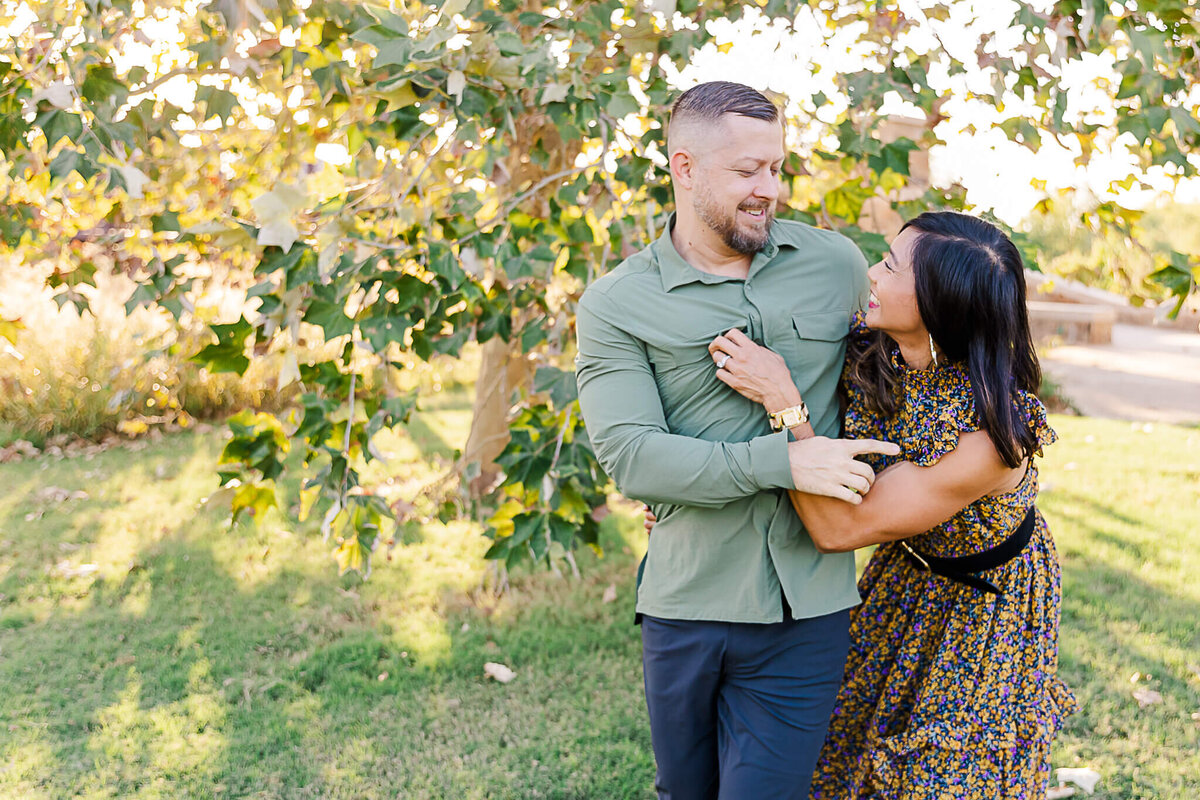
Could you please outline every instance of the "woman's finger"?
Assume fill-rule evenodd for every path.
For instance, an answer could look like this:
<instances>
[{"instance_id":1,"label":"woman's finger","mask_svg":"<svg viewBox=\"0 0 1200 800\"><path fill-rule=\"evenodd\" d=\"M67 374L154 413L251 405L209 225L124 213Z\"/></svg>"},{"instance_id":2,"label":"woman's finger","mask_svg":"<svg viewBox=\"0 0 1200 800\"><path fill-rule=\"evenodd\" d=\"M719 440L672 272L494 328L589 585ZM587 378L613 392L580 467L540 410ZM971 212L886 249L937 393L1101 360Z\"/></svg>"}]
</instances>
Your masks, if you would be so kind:
<instances>
[{"instance_id":1,"label":"woman's finger","mask_svg":"<svg viewBox=\"0 0 1200 800\"><path fill-rule=\"evenodd\" d=\"M708 347L709 352L713 353L718 350L728 354L733 355L740 349L738 345L724 335L719 335L712 340Z\"/></svg>"},{"instance_id":2,"label":"woman's finger","mask_svg":"<svg viewBox=\"0 0 1200 800\"><path fill-rule=\"evenodd\" d=\"M749 337L741 330L737 328L733 328L724 335L737 346L744 346L754 344L753 340Z\"/></svg>"},{"instance_id":3,"label":"woman's finger","mask_svg":"<svg viewBox=\"0 0 1200 800\"><path fill-rule=\"evenodd\" d=\"M708 350L710 354L714 353L718 350L721 350L723 344L728 345L731 343L722 335L718 335L712 340L708 346Z\"/></svg>"}]
</instances>

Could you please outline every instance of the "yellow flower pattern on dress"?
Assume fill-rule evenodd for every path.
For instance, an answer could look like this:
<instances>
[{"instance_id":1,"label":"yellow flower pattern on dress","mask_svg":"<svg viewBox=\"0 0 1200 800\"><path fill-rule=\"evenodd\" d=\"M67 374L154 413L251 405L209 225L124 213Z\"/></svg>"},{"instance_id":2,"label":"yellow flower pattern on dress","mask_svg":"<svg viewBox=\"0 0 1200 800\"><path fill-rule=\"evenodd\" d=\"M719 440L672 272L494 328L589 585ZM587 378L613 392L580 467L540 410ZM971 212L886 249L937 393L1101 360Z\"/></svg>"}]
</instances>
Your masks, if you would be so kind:
<instances>
[{"instance_id":1,"label":"yellow flower pattern on dress","mask_svg":"<svg viewBox=\"0 0 1200 800\"><path fill-rule=\"evenodd\" d=\"M1057 675L1057 644L1061 597L1059 561L1046 522L1035 509L1036 527L1030 542L1014 560L980 574L1004 592L1000 597L913 567L895 542L878 547L858 585L864 602L852 612L851 649L827 739L814 778L811 797L819 800L877 798L884 800L1019 800L1045 797L1051 741L1065 716L1077 707L1072 694ZM902 378L896 416L885 419L867 409L862 394L850 385L844 437L885 439L902 445L900 456L870 459L877 472L900 459L929 466L956 447L960 433L979 430L969 374L963 364L949 363L924 371L905 369L897 351L892 360ZM907 541L919 551L954 558L980 552L1001 543L1017 527L1037 496L1037 468L1031 463L1020 485L1011 493L979 499L942 524ZM1042 446L1056 440L1041 402L1023 391L1015 401Z\"/></svg>"}]
</instances>

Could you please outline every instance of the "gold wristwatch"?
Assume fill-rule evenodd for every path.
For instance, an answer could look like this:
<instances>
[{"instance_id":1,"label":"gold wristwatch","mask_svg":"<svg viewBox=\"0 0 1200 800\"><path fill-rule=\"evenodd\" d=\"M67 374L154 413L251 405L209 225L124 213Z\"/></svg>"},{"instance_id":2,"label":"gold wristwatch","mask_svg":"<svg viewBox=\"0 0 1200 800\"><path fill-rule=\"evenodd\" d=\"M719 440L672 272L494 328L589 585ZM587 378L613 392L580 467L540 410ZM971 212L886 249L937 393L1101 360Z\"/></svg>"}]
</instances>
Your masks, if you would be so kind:
<instances>
[{"instance_id":1,"label":"gold wristwatch","mask_svg":"<svg viewBox=\"0 0 1200 800\"><path fill-rule=\"evenodd\" d=\"M805 424L809 419L809 412L803 399L798 405L783 409L779 411L769 413L769 418L772 429L777 431Z\"/></svg>"}]
</instances>

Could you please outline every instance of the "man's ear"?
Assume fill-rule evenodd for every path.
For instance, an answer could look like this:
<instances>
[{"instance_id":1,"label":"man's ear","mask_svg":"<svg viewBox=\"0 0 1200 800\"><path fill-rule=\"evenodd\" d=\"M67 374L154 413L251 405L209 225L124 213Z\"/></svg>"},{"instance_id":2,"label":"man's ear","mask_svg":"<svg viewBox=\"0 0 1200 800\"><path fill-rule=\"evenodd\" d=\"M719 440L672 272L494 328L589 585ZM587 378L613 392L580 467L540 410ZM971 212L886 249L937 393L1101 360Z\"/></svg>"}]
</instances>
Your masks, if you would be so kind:
<instances>
[{"instance_id":1,"label":"man's ear","mask_svg":"<svg viewBox=\"0 0 1200 800\"><path fill-rule=\"evenodd\" d=\"M669 164L673 183L682 189L691 190L694 179L697 162L688 150L681 148L672 153L669 159Z\"/></svg>"}]
</instances>

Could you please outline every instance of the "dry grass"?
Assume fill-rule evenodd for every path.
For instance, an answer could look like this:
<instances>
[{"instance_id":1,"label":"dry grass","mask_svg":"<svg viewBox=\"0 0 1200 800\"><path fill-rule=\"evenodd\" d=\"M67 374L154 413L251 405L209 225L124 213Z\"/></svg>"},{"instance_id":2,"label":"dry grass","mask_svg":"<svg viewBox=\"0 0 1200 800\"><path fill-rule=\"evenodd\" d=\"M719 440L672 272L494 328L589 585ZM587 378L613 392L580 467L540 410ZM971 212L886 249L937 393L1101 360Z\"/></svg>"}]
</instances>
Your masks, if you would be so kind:
<instances>
[{"instance_id":1,"label":"dry grass","mask_svg":"<svg viewBox=\"0 0 1200 800\"><path fill-rule=\"evenodd\" d=\"M245 376L211 374L187 359L211 340L199 320L225 311L210 305L186 326L178 327L166 312L141 309L127 316L123 305L133 287L128 281L98 276L99 289L89 293L92 313L78 314L70 303L59 309L44 284L44 269L10 264L2 267L4 279L0 287L0 318L19 318L23 326L15 346L0 346L0 447L20 438L40 446L57 438L96 438L130 424L133 430L223 416L245 407L275 408L288 399L277 390L283 356L277 354L255 359Z\"/></svg>"}]
</instances>

